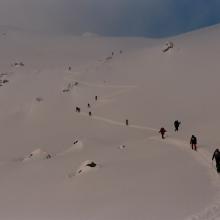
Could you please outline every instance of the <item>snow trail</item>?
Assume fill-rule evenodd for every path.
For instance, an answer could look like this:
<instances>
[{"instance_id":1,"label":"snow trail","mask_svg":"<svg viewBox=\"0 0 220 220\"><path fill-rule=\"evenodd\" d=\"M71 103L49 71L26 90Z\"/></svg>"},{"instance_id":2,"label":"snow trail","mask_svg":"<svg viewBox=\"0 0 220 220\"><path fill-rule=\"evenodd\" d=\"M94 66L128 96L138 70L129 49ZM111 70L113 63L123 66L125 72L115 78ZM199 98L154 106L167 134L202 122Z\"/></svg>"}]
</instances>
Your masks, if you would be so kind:
<instances>
[{"instance_id":1,"label":"snow trail","mask_svg":"<svg viewBox=\"0 0 220 220\"><path fill-rule=\"evenodd\" d=\"M220 182L219 175L216 171L215 168L211 162L211 154L207 151L205 149L199 148L196 152L192 150L190 144L183 140L180 140L172 138L168 138L167 137L166 142L174 145L191 154L197 161L208 169L210 177L212 184L216 186L218 191L213 203L211 205L200 212L192 215L185 219L186 220L220 220Z\"/></svg>"},{"instance_id":2,"label":"snow trail","mask_svg":"<svg viewBox=\"0 0 220 220\"><path fill-rule=\"evenodd\" d=\"M165 141L166 144L170 144L179 147L181 150L186 151L192 155L199 163L206 167L209 172L210 177L213 185L217 186L219 191L214 203L204 210L187 218L186 220L220 220L220 186L219 188L220 184L219 176L210 161L211 157L210 153L205 150L201 148L198 148L197 152L191 150L191 146L190 145L187 141L168 137L164 140L162 140L159 136L156 136L148 138L149 139L157 141ZM125 123L120 122L109 119L104 117L96 116L92 116L92 119L102 121L111 124L121 126L128 128L138 129L143 130L148 130L157 132L159 130L157 129L145 126L133 125L126 126ZM80 115L87 116L87 114L83 112Z\"/></svg>"},{"instance_id":3,"label":"snow trail","mask_svg":"<svg viewBox=\"0 0 220 220\"><path fill-rule=\"evenodd\" d=\"M94 115L92 117L91 115L91 119L105 122L109 124L121 126L128 128L132 128L142 130L159 131L158 130L150 127L145 126L133 125L132 124L127 126L126 127L125 123L117 121L103 117ZM84 112L79 112L81 113L77 113L82 116L88 116L89 118L89 115L88 114Z\"/></svg>"}]
</instances>

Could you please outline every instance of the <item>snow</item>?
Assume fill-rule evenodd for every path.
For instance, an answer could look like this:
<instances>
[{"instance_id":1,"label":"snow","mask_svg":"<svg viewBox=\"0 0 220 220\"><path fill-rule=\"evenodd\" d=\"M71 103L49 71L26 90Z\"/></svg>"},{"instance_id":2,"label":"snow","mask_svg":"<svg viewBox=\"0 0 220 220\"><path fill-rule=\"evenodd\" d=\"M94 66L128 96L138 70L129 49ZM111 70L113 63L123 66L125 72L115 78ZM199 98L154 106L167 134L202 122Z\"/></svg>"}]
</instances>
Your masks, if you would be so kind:
<instances>
[{"instance_id":1,"label":"snow","mask_svg":"<svg viewBox=\"0 0 220 220\"><path fill-rule=\"evenodd\" d=\"M87 34L81 37L65 36L48 36L13 30L0 38L0 80L9 80L0 87L0 135L1 139L0 154L0 219L9 220L104 220L132 220L136 219L161 220L220 220L220 178L215 169L215 163L211 161L212 153L220 145L219 132L219 77L220 26L213 27L166 39L122 38L109 38ZM193 133L198 139L198 152L192 151L188 142ZM165 53L161 50L167 42L172 42L174 46ZM180 131L175 133L173 124L175 120L181 121ZM162 126L168 131L163 141L158 132ZM24 66L14 66L15 61L24 63ZM76 107L80 107L80 112L75 111ZM129 122L126 127L127 118Z\"/></svg>"},{"instance_id":2,"label":"snow","mask_svg":"<svg viewBox=\"0 0 220 220\"><path fill-rule=\"evenodd\" d=\"M39 148L37 149L32 152L27 156L23 159L24 162L32 160L41 159L50 159L51 157L51 155Z\"/></svg>"}]
</instances>

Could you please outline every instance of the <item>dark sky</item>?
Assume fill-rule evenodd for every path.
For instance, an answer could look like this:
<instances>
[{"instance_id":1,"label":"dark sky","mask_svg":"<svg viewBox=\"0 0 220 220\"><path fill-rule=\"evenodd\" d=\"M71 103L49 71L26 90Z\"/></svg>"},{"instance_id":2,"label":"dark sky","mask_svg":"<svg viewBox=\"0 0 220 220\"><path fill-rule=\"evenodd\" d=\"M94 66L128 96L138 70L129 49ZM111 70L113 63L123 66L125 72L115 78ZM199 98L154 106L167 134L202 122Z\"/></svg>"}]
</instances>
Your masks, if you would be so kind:
<instances>
[{"instance_id":1,"label":"dark sky","mask_svg":"<svg viewBox=\"0 0 220 220\"><path fill-rule=\"evenodd\" d=\"M220 0L0 0L0 24L22 27L30 29L51 32L78 34L89 32L97 33L101 35L120 36L141 36L156 37L167 36L181 33L220 22Z\"/></svg>"}]
</instances>

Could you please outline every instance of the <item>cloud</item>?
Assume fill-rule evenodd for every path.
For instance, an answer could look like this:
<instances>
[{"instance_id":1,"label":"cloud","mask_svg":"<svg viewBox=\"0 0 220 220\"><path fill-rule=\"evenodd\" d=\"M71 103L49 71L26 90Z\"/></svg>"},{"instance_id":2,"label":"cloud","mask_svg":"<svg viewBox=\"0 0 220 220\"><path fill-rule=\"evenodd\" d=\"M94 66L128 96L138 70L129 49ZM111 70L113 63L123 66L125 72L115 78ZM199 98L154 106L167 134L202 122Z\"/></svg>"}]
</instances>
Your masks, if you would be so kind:
<instances>
[{"instance_id":1,"label":"cloud","mask_svg":"<svg viewBox=\"0 0 220 220\"><path fill-rule=\"evenodd\" d=\"M1 24L23 27L35 30L63 32L74 34L80 34L86 32L93 32L104 35L119 36L152 36L157 37L170 35L184 32L204 26L216 23L220 21L220 4L219 0L184 0L180 1L174 0L15 0L0 0L0 20Z\"/></svg>"}]
</instances>

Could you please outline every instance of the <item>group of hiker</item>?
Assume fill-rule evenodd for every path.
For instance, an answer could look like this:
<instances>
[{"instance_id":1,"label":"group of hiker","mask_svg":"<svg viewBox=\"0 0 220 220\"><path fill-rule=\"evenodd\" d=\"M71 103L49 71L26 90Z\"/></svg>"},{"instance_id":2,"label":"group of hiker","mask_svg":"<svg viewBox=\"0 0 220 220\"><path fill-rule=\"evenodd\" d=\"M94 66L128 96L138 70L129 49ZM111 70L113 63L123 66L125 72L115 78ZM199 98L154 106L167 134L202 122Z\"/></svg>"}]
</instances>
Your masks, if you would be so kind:
<instances>
[{"instance_id":1,"label":"group of hiker","mask_svg":"<svg viewBox=\"0 0 220 220\"><path fill-rule=\"evenodd\" d=\"M174 126L175 132L178 132L179 131L179 127L181 124L181 122L177 120L174 121ZM164 136L167 131L165 131L167 130L163 127L162 126L159 132L161 135L163 140L164 138L165 140L165 136Z\"/></svg>"},{"instance_id":2,"label":"group of hiker","mask_svg":"<svg viewBox=\"0 0 220 220\"><path fill-rule=\"evenodd\" d=\"M217 148L214 152L212 159L212 162L215 158L216 164L216 168L218 173L220 173L220 150ZM192 135L190 141L190 143L192 150L197 151L197 137L194 135ZM174 123L174 131L177 132L179 131L179 128L181 124L181 122L177 120L175 120ZM165 139L165 133L168 131L163 127L161 127L159 131L159 132L161 135L162 139ZM76 112L80 113L81 109L78 107L76 107ZM125 121L126 126L130 125L129 124L129 122L127 118ZM89 116L92 116L92 112L90 110L89 112ZM89 102L87 106L89 108L91 108L91 106ZM97 95L96 97L95 95L95 101L99 100L98 99Z\"/></svg>"},{"instance_id":3,"label":"group of hiker","mask_svg":"<svg viewBox=\"0 0 220 220\"><path fill-rule=\"evenodd\" d=\"M76 106L75 110L78 114L79 113L81 112L81 108L77 106ZM91 107L91 105L89 102L87 105L88 109L92 108ZM96 94L95 99L96 102L98 100L98 96ZM88 112L89 116L92 116L92 112L90 111Z\"/></svg>"},{"instance_id":4,"label":"group of hiker","mask_svg":"<svg viewBox=\"0 0 220 220\"><path fill-rule=\"evenodd\" d=\"M193 150L197 151L197 138L193 135L192 135L190 140L190 144L192 149ZM175 120L174 123L174 131L177 132L179 131L179 128L181 124L181 122L177 120ZM165 128L163 127L162 126L159 132L161 135L163 140L164 138L165 140L165 133L167 132Z\"/></svg>"},{"instance_id":5,"label":"group of hiker","mask_svg":"<svg viewBox=\"0 0 220 220\"><path fill-rule=\"evenodd\" d=\"M216 168L218 173L220 173L220 150L217 148L214 152L213 156L212 157L212 162L215 158L216 164ZM197 151L197 139L195 135L192 135L190 141L190 143L192 150ZM179 127L181 124L181 122L177 120L175 120L174 123L174 128L175 132L178 132L179 131ZM160 135L161 133L162 139L165 139L165 133L167 132L165 128L164 127L160 127L162 128L159 131Z\"/></svg>"}]
</instances>

